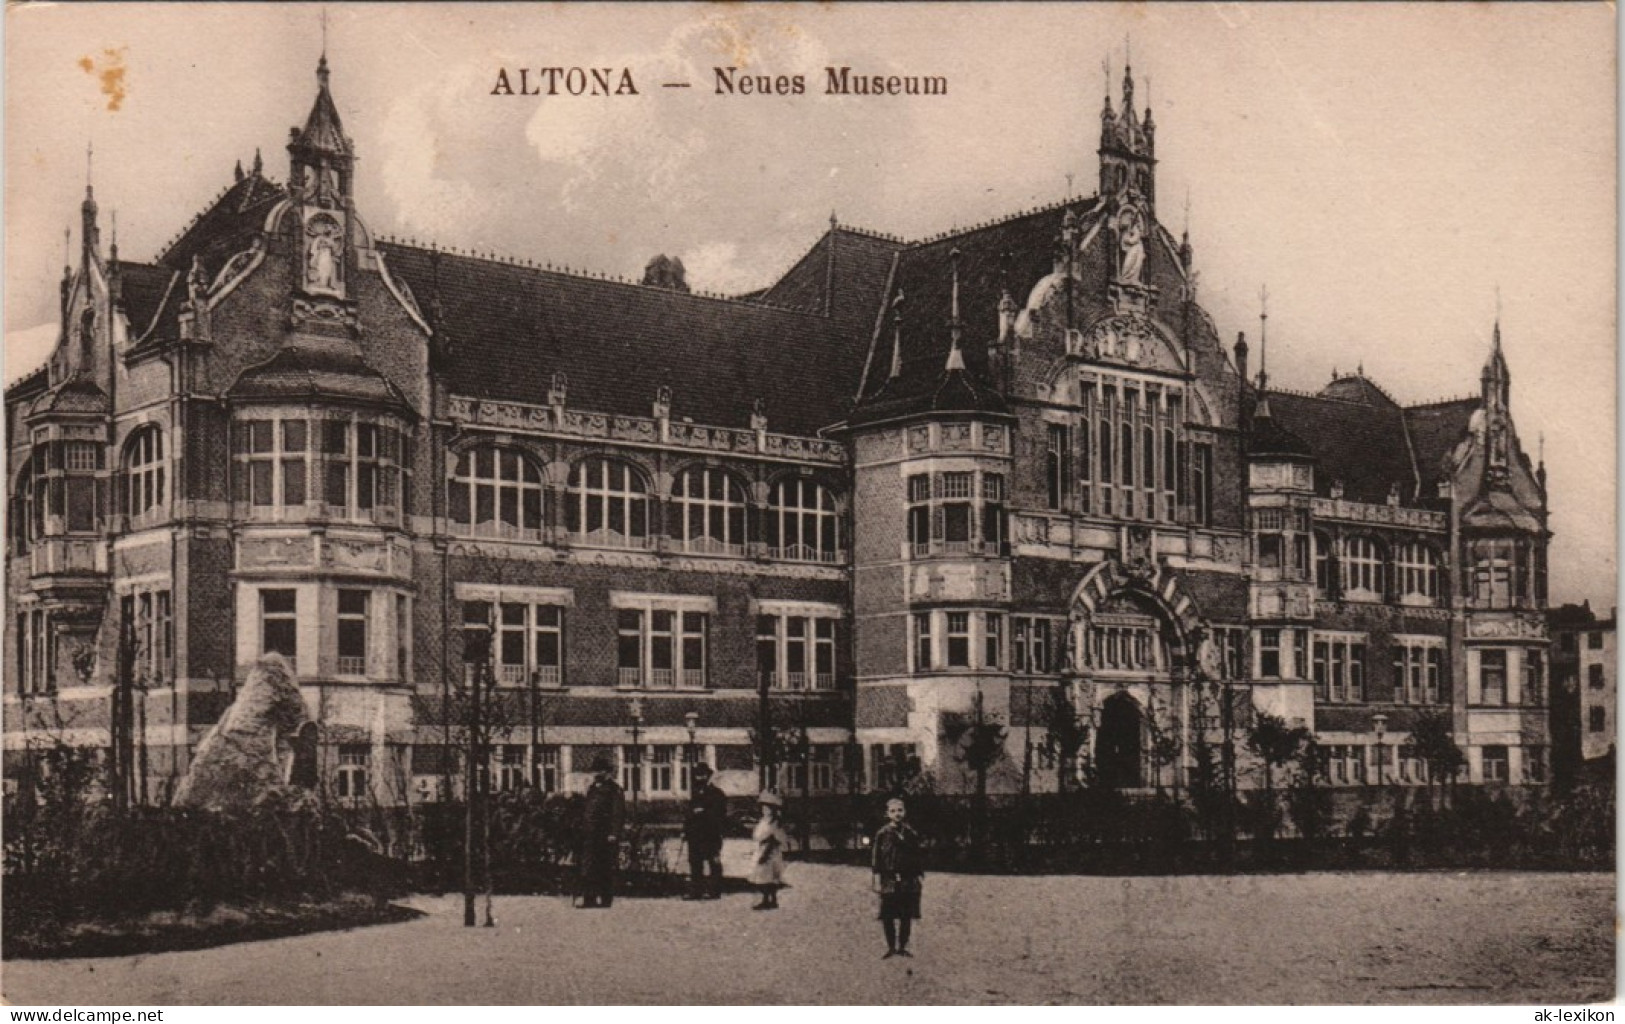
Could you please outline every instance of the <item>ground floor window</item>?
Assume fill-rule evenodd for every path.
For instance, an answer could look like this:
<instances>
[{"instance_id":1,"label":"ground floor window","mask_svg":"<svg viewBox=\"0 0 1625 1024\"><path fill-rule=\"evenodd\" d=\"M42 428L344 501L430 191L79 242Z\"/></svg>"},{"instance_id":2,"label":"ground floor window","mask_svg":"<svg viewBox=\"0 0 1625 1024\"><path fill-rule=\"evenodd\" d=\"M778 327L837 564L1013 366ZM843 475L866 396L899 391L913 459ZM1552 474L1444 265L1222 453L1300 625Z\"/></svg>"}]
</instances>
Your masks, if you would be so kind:
<instances>
[{"instance_id":1,"label":"ground floor window","mask_svg":"<svg viewBox=\"0 0 1625 1024\"><path fill-rule=\"evenodd\" d=\"M1508 748L1503 745L1485 745L1481 753L1483 781L1487 783L1503 783L1509 781L1509 757Z\"/></svg>"},{"instance_id":2,"label":"ground floor window","mask_svg":"<svg viewBox=\"0 0 1625 1024\"><path fill-rule=\"evenodd\" d=\"M368 773L370 765L370 748L363 744L343 744L339 748L335 782L336 794L340 801L353 804L363 801L368 794Z\"/></svg>"}]
</instances>

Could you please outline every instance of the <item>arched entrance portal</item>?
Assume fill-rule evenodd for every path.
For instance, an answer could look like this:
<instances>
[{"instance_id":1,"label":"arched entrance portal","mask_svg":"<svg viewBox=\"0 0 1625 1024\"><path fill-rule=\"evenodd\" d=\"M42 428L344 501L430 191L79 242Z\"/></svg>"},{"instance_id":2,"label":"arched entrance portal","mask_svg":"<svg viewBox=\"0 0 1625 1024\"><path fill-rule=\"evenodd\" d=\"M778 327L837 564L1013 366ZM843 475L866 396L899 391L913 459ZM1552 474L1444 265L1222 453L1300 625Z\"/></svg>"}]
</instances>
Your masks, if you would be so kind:
<instances>
[{"instance_id":1,"label":"arched entrance portal","mask_svg":"<svg viewBox=\"0 0 1625 1024\"><path fill-rule=\"evenodd\" d=\"M1099 782L1105 786L1118 789L1135 787L1141 785L1142 719L1139 703L1127 692L1118 692L1107 698L1102 706L1095 748L1095 763Z\"/></svg>"}]
</instances>

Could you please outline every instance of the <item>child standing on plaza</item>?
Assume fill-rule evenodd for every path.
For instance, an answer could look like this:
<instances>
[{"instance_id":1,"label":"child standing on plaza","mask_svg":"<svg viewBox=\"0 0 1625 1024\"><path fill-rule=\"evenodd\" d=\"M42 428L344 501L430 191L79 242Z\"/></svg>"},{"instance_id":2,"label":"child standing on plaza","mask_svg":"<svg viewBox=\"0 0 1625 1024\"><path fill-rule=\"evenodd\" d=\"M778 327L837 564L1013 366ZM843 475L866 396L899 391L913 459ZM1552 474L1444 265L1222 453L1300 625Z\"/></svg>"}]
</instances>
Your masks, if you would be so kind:
<instances>
[{"instance_id":1,"label":"child standing on plaza","mask_svg":"<svg viewBox=\"0 0 1625 1024\"><path fill-rule=\"evenodd\" d=\"M779 822L783 800L776 794L763 791L758 800L762 816L754 828L752 837L755 845L755 855L749 880L760 888L761 900L751 909L766 910L778 908L778 890L783 887L784 867L784 848L788 839Z\"/></svg>"},{"instance_id":2,"label":"child standing on plaza","mask_svg":"<svg viewBox=\"0 0 1625 1024\"><path fill-rule=\"evenodd\" d=\"M908 950L913 920L919 919L924 870L919 834L905 823L906 808L902 799L893 799L887 802L887 822L876 834L873 845L873 884L880 901L879 917L882 922L888 948L883 958L913 956Z\"/></svg>"}]
</instances>

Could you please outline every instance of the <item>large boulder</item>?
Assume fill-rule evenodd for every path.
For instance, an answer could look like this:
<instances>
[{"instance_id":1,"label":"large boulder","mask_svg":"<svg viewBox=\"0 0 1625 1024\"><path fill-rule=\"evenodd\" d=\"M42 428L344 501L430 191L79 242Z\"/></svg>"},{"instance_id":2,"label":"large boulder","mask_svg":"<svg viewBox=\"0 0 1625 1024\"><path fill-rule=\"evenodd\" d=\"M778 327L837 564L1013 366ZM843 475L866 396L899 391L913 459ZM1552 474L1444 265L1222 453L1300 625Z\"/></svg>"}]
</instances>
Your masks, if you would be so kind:
<instances>
[{"instance_id":1,"label":"large boulder","mask_svg":"<svg viewBox=\"0 0 1625 1024\"><path fill-rule=\"evenodd\" d=\"M255 663L232 704L201 741L189 769L176 791L174 802L177 806L211 809L245 808L289 782L299 732L309 719L290 664L279 654L268 654Z\"/></svg>"}]
</instances>

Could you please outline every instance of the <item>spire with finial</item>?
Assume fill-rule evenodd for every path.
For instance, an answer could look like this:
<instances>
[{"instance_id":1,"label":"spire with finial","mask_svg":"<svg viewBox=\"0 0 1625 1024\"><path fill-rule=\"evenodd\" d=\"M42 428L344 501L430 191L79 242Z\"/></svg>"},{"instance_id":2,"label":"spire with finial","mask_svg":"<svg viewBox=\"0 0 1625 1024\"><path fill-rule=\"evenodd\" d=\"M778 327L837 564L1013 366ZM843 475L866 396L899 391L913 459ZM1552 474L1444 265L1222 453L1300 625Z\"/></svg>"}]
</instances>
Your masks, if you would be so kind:
<instances>
[{"instance_id":1,"label":"spire with finial","mask_svg":"<svg viewBox=\"0 0 1625 1024\"><path fill-rule=\"evenodd\" d=\"M949 322L951 346L945 369L949 372L965 369L962 347L962 326L960 318L959 291L959 270L962 253L956 246L950 253L952 273L950 318Z\"/></svg>"},{"instance_id":2,"label":"spire with finial","mask_svg":"<svg viewBox=\"0 0 1625 1024\"><path fill-rule=\"evenodd\" d=\"M1267 296L1267 286L1261 285L1260 294L1260 360L1258 378L1258 386L1261 391L1267 389Z\"/></svg>"},{"instance_id":3,"label":"spire with finial","mask_svg":"<svg viewBox=\"0 0 1625 1024\"><path fill-rule=\"evenodd\" d=\"M326 56L327 52L327 10L325 6L321 10L320 18L321 32L321 48L317 73L319 82L322 88L326 89L328 81L328 69Z\"/></svg>"},{"instance_id":4,"label":"spire with finial","mask_svg":"<svg viewBox=\"0 0 1625 1024\"><path fill-rule=\"evenodd\" d=\"M1133 90L1131 36L1125 34L1125 63L1123 81L1123 108L1125 117L1132 118L1133 114Z\"/></svg>"},{"instance_id":5,"label":"spire with finial","mask_svg":"<svg viewBox=\"0 0 1625 1024\"><path fill-rule=\"evenodd\" d=\"M87 141L87 181L84 199L81 204L82 252L82 264L88 267L99 251L99 229L97 225L98 206L94 197L93 184L93 143Z\"/></svg>"},{"instance_id":6,"label":"spire with finial","mask_svg":"<svg viewBox=\"0 0 1625 1024\"><path fill-rule=\"evenodd\" d=\"M262 157L260 148L256 147L252 168L252 173L257 177L262 175L263 169Z\"/></svg>"},{"instance_id":7,"label":"spire with finial","mask_svg":"<svg viewBox=\"0 0 1625 1024\"><path fill-rule=\"evenodd\" d=\"M1193 251L1190 241L1190 189L1187 185L1184 207L1184 220L1179 255L1182 267L1189 273L1193 258ZM1194 288L1190 288L1189 293L1194 297Z\"/></svg>"}]
</instances>

